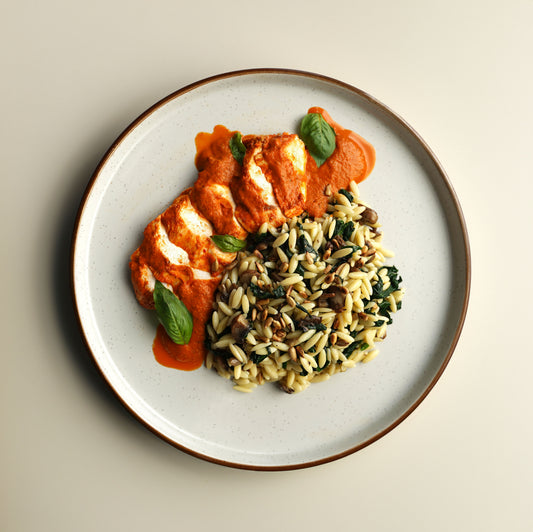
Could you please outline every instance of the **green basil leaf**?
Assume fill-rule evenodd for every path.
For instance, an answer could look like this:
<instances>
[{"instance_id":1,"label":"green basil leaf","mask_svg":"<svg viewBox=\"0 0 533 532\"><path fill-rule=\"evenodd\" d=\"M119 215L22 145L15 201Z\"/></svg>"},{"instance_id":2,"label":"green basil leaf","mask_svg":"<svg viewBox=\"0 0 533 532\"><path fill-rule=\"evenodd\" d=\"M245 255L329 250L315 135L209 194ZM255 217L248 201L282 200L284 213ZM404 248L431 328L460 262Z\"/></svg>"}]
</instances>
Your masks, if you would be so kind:
<instances>
[{"instance_id":1,"label":"green basil leaf","mask_svg":"<svg viewBox=\"0 0 533 532\"><path fill-rule=\"evenodd\" d=\"M210 237L220 250L221 249L224 252L237 252L245 248L247 244L246 240L241 240L231 235L214 235Z\"/></svg>"},{"instance_id":2,"label":"green basil leaf","mask_svg":"<svg viewBox=\"0 0 533 532\"><path fill-rule=\"evenodd\" d=\"M156 280L155 287L153 295L155 307L159 320L165 329L168 335L174 343L182 345L189 343L192 334L193 326L193 322L192 315L182 301L170 290L163 285L160 281Z\"/></svg>"},{"instance_id":3,"label":"green basil leaf","mask_svg":"<svg viewBox=\"0 0 533 532\"><path fill-rule=\"evenodd\" d=\"M319 168L335 150L336 142L336 136L334 130L326 121L320 113L308 113L302 120L300 126L300 136Z\"/></svg>"},{"instance_id":4,"label":"green basil leaf","mask_svg":"<svg viewBox=\"0 0 533 532\"><path fill-rule=\"evenodd\" d=\"M229 142L229 146L232 154L236 161L242 164L246 150L246 148L242 141L242 136L240 132L236 132L231 138Z\"/></svg>"}]
</instances>

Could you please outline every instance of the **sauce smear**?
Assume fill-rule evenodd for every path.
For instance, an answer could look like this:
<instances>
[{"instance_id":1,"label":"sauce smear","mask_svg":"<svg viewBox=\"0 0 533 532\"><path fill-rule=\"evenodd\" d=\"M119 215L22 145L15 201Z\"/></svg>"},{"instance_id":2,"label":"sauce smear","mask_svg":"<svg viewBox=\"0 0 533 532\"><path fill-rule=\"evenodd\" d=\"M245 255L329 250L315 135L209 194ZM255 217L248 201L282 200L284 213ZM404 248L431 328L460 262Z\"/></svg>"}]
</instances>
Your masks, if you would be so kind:
<instances>
[{"instance_id":1,"label":"sauce smear","mask_svg":"<svg viewBox=\"0 0 533 532\"><path fill-rule=\"evenodd\" d=\"M162 325L158 326L153 345L153 352L157 361L164 366L182 370L189 371L199 368L203 363L206 351L205 343L206 331L206 324L209 319L215 292L221 278L217 277L206 280L193 279L180 287L180 298L192 315L193 319L193 330L189 343L182 345L174 343L169 337Z\"/></svg>"},{"instance_id":2,"label":"sauce smear","mask_svg":"<svg viewBox=\"0 0 533 532\"><path fill-rule=\"evenodd\" d=\"M190 343L185 346L176 344L170 339L161 323L157 328L156 335L152 346L154 355L158 363L164 366L185 371L191 371L197 369L203 364L204 356L203 349L193 351L186 348L191 345Z\"/></svg>"},{"instance_id":3,"label":"sauce smear","mask_svg":"<svg viewBox=\"0 0 533 532\"><path fill-rule=\"evenodd\" d=\"M372 170L375 163L375 150L369 142L352 131L342 128L321 108L312 106L307 113L320 113L336 133L336 147L332 155L318 168L313 158L308 156L302 188L293 169L281 164L280 153L284 136L272 136L265 140L264 156L270 170L269 178L278 197L278 202L285 216L299 215L304 209L311 217L321 217L326 211L329 198L326 190L329 184L332 193L347 187L352 180L358 183L365 179ZM241 176L242 167L234 158L229 147L229 140L235 133L218 124L211 133L199 133L195 139L196 151L195 163L199 173L196 183L182 194L189 196L191 203L212 226L215 234L228 234L243 239L248 235L241 223L253 221L257 226L269 219L266 209L248 201L253 195L253 187L233 178ZM195 252L211 265L211 271L221 273L218 267L213 268L212 252L196 249L200 240L190 237L189 241L195 243L195 249L188 250L195 264L177 267L175 282L170 283L193 317L193 331L189 344L177 345L170 339L162 325L158 326L153 345L153 351L156 361L164 366L191 372L203 365L206 353L206 325L210 318L215 292L221 280L222 276L210 277L206 267L206 275L196 279L193 268L205 266L197 262ZM172 208L179 206L176 201L162 216L171 239L175 231L182 235L185 228L172 226ZM169 266L162 257L162 264L157 263L157 276L166 281L173 281L164 277ZM143 246L142 251L149 253L149 246ZM233 213L238 213L239 223ZM142 257L137 257L137 262L141 263ZM145 306L150 309L151 300ZM194 232L197 228L186 228Z\"/></svg>"},{"instance_id":4,"label":"sauce smear","mask_svg":"<svg viewBox=\"0 0 533 532\"><path fill-rule=\"evenodd\" d=\"M319 107L311 107L307 113L319 113L334 130L336 135L336 148L330 157L318 168L312 156L308 156L307 165L308 180L307 187L307 194L305 210L313 217L322 216L326 211L329 198L325 193L326 188L329 184L333 193L347 187L352 180L359 184L369 175L375 164L375 151L372 145L363 138L352 131L343 128L333 120L327 112Z\"/></svg>"}]
</instances>

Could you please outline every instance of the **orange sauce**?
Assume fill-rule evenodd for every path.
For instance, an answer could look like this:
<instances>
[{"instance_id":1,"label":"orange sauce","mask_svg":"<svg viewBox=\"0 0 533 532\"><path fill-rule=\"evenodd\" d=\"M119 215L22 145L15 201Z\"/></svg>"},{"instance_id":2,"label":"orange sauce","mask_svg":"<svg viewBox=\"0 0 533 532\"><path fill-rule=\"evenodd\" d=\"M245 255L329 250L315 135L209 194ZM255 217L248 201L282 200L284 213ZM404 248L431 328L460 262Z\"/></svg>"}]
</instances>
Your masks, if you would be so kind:
<instances>
[{"instance_id":1,"label":"orange sauce","mask_svg":"<svg viewBox=\"0 0 533 532\"><path fill-rule=\"evenodd\" d=\"M228 186L234 176L239 174L240 166L235 160L229 148L229 141L233 133L223 126L217 125L212 133L199 133L195 139L197 152L195 162L200 174L193 187L186 190L180 196L189 195L191 201L202 215L212 223L215 234L232 234L240 238L245 238L242 228L238 227L233 220L231 205L227 205L209 185L218 184ZM164 366L187 371L199 368L203 363L206 352L205 340L206 334L206 324L209 319L216 289L221 280L221 276L208 279L195 279L191 267L185 266L180 274L180 281L178 285L173 284L174 291L185 305L193 317L193 329L190 341L183 345L176 344L170 339L162 326L158 326L153 345L153 352L157 361ZM186 243L200 240L191 238L184 238L184 249L195 261L196 265L208 270L210 258L207 248L211 244L207 237L202 249L188 249ZM178 227L173 221L173 210L179 204L177 200L161 215L171 240L174 233L188 231L188 228ZM161 272L158 268L158 277L164 274L166 267L162 265Z\"/></svg>"},{"instance_id":2,"label":"orange sauce","mask_svg":"<svg viewBox=\"0 0 533 532\"><path fill-rule=\"evenodd\" d=\"M219 162L227 164L226 154L231 153L229 147L229 141L235 132L229 131L224 125L216 125L212 133L204 132L198 133L195 139L196 153L195 160L195 164L200 173L207 165Z\"/></svg>"},{"instance_id":3,"label":"orange sauce","mask_svg":"<svg viewBox=\"0 0 533 532\"><path fill-rule=\"evenodd\" d=\"M319 169L311 155L307 160L307 183L306 200L303 204L302 190L295 186L291 168L281 163L276 137L272 137L266 150L271 181L281 210L285 213L298 204L314 218L325 214L329 197L325 193L326 185L330 185L333 192L348 186L352 179L358 183L368 176L375 164L375 152L373 146L357 134L340 126L320 107L309 108L309 113L320 113L336 132L336 149ZM189 194L191 201L205 218L210 221L216 234L228 234L244 239L247 233L234 220L232 204L217 193L216 185L222 185L230 188L239 218L248 227L258 226L269 218L269 213L248 200L254 192L252 184L247 184L233 178L241 174L241 166L234 158L229 147L229 140L235 133L218 124L211 133L199 133L195 140L197 153L194 161L199 172L197 182L182 194ZM181 266L168 281L193 316L193 331L189 343L184 345L175 344L168 336L162 325L158 326L153 345L154 358L164 366L186 371L195 370L203 364L206 353L206 325L210 317L215 292L221 280L220 276L200 280L194 278L189 266ZM171 235L173 230L182 231L187 229L172 226L172 206L162 215ZM158 276L164 280L167 265L162 263ZM145 253L150 253L149 243L140 249ZM245 144L248 137L243 137ZM151 230L148 225L147 234Z\"/></svg>"},{"instance_id":4,"label":"orange sauce","mask_svg":"<svg viewBox=\"0 0 533 532\"><path fill-rule=\"evenodd\" d=\"M177 369L184 371L191 371L197 369L203 364L204 356L203 350L201 349L195 353L191 353L189 349L183 349L184 346L176 344L170 339L162 325L158 325L152 348L156 360L160 364L166 367Z\"/></svg>"},{"instance_id":5,"label":"orange sauce","mask_svg":"<svg viewBox=\"0 0 533 532\"><path fill-rule=\"evenodd\" d=\"M300 187L301 178L296 169L289 162L282 152L285 146L283 135L276 135L268 138L263 149L263 157L268 166L269 172L268 179L272 185L275 196L281 210L286 217L290 218L296 212L298 215L305 202L305 188Z\"/></svg>"},{"instance_id":6,"label":"orange sauce","mask_svg":"<svg viewBox=\"0 0 533 532\"><path fill-rule=\"evenodd\" d=\"M188 344L180 345L175 343L170 339L162 325L158 326L153 345L153 351L156 361L165 366L186 371L190 371L199 368L203 363L206 352L205 340L206 334L206 324L210 317L215 291L220 281L220 277L204 281L193 279L185 285L181 286L179 292L181 300L193 315L193 329L191 338Z\"/></svg>"},{"instance_id":7,"label":"orange sauce","mask_svg":"<svg viewBox=\"0 0 533 532\"><path fill-rule=\"evenodd\" d=\"M305 209L312 217L320 217L326 210L329 197L324 193L328 183L334 193L342 188L346 188L352 180L359 184L369 175L375 164L375 151L372 145L363 138L352 131L343 128L333 120L326 111L318 107L309 108L308 113L320 113L336 133L336 147L332 155L318 168L313 158L308 156L307 167L308 177L306 205Z\"/></svg>"},{"instance_id":8,"label":"orange sauce","mask_svg":"<svg viewBox=\"0 0 533 532\"><path fill-rule=\"evenodd\" d=\"M234 133L221 125L216 125L212 133L200 132L195 139L197 153L195 159L195 163L199 173L198 178L191 190L190 195L192 202L205 218L209 220L213 226L215 234L229 234L242 239L246 238L246 232L235 221L233 214L233 206L229 200L221 196L217 185L229 187L234 178L240 174L241 166L234 158L229 147L229 142Z\"/></svg>"},{"instance_id":9,"label":"orange sauce","mask_svg":"<svg viewBox=\"0 0 533 532\"><path fill-rule=\"evenodd\" d=\"M245 229L254 234L264 222L274 226L281 226L286 219L299 214L303 211L305 200L305 187L307 180L307 176L303 170L298 170L292 163L287 155L287 148L297 135L284 133L276 135L247 136L242 139L246 149L243 165L248 168L252 165L259 167L266 180L271 184L277 205L272 205L265 201L265 192L261 185L257 183L252 171L245 171L231 183L231 191L235 205L235 215Z\"/></svg>"}]
</instances>

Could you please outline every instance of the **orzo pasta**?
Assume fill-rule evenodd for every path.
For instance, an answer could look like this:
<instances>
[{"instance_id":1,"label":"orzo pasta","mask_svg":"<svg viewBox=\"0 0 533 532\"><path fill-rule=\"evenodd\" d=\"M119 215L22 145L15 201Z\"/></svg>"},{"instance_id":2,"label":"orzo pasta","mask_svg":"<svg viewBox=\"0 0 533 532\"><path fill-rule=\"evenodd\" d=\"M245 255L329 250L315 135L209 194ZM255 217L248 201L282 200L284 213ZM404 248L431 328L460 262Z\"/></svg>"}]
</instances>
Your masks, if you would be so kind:
<instances>
[{"instance_id":1,"label":"orzo pasta","mask_svg":"<svg viewBox=\"0 0 533 532\"><path fill-rule=\"evenodd\" d=\"M382 246L382 234L376 212L360 199L357 185L353 181L348 190L342 190L330 197L326 215L314 219L305 214L291 219L278 228L263 224L257 233L249 236L247 250L239 252L234 264L227 269L216 293L212 318L207 327L209 353L206 359L206 367L215 369L221 376L232 380L235 390L247 392L266 382L277 382L286 393L301 392L312 382L320 382L361 362L368 362L378 354L376 344L386 337L387 327L392 321L391 314L400 309L402 298L401 278L396 267L386 264L386 259L393 255Z\"/></svg>"}]
</instances>

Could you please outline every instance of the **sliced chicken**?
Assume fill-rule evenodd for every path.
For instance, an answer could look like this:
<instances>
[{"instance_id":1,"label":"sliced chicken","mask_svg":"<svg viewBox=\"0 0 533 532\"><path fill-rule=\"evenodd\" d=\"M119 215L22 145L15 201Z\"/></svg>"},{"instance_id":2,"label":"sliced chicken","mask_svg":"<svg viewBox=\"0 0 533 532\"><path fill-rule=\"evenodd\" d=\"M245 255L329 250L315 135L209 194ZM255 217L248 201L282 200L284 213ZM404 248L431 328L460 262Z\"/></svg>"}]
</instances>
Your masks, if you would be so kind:
<instances>
[{"instance_id":1,"label":"sliced chicken","mask_svg":"<svg viewBox=\"0 0 533 532\"><path fill-rule=\"evenodd\" d=\"M210 238L213 234L228 234L244 240L249 232L256 232L264 222L277 226L303 211L306 194L306 149L297 135L248 136L245 140L247 150L242 167L234 158L229 147L229 140L234 133L218 125L212 134L203 133L197 139L198 152L196 162L199 172L198 180L192 188L187 189L159 216L146 227L142 244L132 255L130 264L136 297L143 306L153 309L153 291L156 279L171 287L177 295L184 292L184 286L204 281L211 286L213 276L218 276L235 257L235 253L223 253Z\"/></svg>"},{"instance_id":2,"label":"sliced chicken","mask_svg":"<svg viewBox=\"0 0 533 532\"><path fill-rule=\"evenodd\" d=\"M213 234L212 226L191 203L188 191L185 191L174 201L172 205L146 227L141 245L133 254L130 261L131 276L136 296L140 304L147 308L153 308L153 292L156 279L171 287L175 293L179 294L182 286L189 284L193 280L211 282L211 271L221 269L235 259L235 253L223 253L210 238Z\"/></svg>"},{"instance_id":3,"label":"sliced chicken","mask_svg":"<svg viewBox=\"0 0 533 532\"><path fill-rule=\"evenodd\" d=\"M206 325L212 310L212 301L225 267L235 259L236 254L222 252L209 237L215 235L230 235L243 240L250 233L256 232L265 222L273 226L280 226L288 219L301 214L304 210L312 216L321 216L326 208L329 194L348 185L352 179L358 182L365 178L374 166L375 154L372 146L359 136L335 123L323 109L311 108L309 112L320 113L333 128L336 136L336 149L326 163L319 167L308 153L303 142L297 135L285 133L277 135L249 136L242 138L246 150L241 164L238 149L236 158L233 153L235 133L218 124L211 133L200 132L196 137L196 165L199 175L193 187L186 190L160 215L147 225L141 245L130 258L131 276L136 298L143 307L154 309L153 293L157 279L173 290L191 312L193 319L193 331L189 343L184 345L173 344L172 356L163 348L164 354L155 356L162 364L183 369L182 362L187 361L186 370L201 365L205 352Z\"/></svg>"},{"instance_id":4,"label":"sliced chicken","mask_svg":"<svg viewBox=\"0 0 533 532\"><path fill-rule=\"evenodd\" d=\"M198 178L190 193L192 202L207 220L211 221L215 234L228 234L244 240L248 232L240 225L235 216L236 206L230 188L232 182L239 179L242 172L242 167L232 155L230 147L230 140L234 133L219 125L214 128L213 133L199 133L196 138L197 155L195 161L199 173Z\"/></svg>"},{"instance_id":5,"label":"sliced chicken","mask_svg":"<svg viewBox=\"0 0 533 532\"><path fill-rule=\"evenodd\" d=\"M170 241L175 245L183 249L188 256L191 267L206 271L212 271L216 265L225 266L234 260L236 254L222 252L214 243L210 237L214 234L212 225L192 203L190 196L190 189L186 189L161 216L162 223L166 229Z\"/></svg>"},{"instance_id":6,"label":"sliced chicken","mask_svg":"<svg viewBox=\"0 0 533 532\"><path fill-rule=\"evenodd\" d=\"M302 212L305 204L307 175L305 170L307 155L304 144L297 135L285 133L281 135L257 136L249 136L242 140L247 148L243 163L242 178L233 180L230 187L237 206L235 213L236 218L248 232L256 232L264 222L277 226L282 225L285 220Z\"/></svg>"},{"instance_id":7,"label":"sliced chicken","mask_svg":"<svg viewBox=\"0 0 533 532\"><path fill-rule=\"evenodd\" d=\"M191 199L198 207L206 218L211 222L215 234L223 235L228 234L240 239L245 239L248 233L237 220L236 215L236 205L229 186L215 182L207 183L194 188L191 193Z\"/></svg>"}]
</instances>

